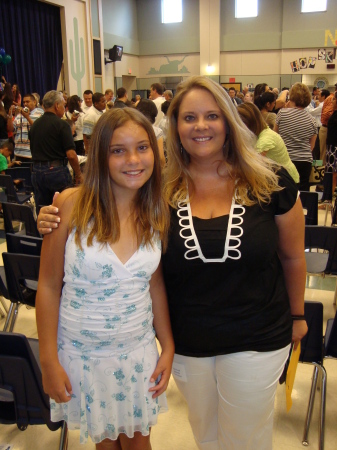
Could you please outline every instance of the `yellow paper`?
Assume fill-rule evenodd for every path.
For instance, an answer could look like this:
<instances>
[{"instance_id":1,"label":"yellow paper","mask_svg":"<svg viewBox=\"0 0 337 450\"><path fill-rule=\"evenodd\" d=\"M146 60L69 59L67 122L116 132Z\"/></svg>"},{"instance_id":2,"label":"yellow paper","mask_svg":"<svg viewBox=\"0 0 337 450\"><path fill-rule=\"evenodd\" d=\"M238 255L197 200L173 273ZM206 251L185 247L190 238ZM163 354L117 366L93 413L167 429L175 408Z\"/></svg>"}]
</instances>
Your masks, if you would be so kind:
<instances>
[{"instance_id":1,"label":"yellow paper","mask_svg":"<svg viewBox=\"0 0 337 450\"><path fill-rule=\"evenodd\" d=\"M286 404L287 411L288 413L291 408L292 404L292 400L291 395L294 383L296 372L297 367L301 350L301 344L299 343L296 350L293 349L291 355L289 364L286 377Z\"/></svg>"}]
</instances>

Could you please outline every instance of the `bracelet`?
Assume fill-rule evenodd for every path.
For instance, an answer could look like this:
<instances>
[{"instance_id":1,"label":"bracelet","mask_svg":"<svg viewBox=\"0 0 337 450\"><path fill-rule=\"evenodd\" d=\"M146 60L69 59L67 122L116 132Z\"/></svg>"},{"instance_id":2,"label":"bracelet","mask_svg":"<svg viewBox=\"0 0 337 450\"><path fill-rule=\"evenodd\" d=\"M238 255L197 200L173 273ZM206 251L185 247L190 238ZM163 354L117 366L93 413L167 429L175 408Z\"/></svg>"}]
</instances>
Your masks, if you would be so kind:
<instances>
[{"instance_id":1,"label":"bracelet","mask_svg":"<svg viewBox=\"0 0 337 450\"><path fill-rule=\"evenodd\" d=\"M292 320L305 320L305 316L304 314L302 315L292 315Z\"/></svg>"}]
</instances>

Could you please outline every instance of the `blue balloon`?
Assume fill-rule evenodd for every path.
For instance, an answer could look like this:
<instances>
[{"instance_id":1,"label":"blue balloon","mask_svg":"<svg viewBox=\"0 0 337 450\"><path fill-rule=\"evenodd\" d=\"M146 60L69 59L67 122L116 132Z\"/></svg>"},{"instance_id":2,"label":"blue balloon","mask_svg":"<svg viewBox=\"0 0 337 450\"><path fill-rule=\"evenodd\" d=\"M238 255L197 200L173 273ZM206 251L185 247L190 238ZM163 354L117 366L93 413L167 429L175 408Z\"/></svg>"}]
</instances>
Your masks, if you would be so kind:
<instances>
[{"instance_id":1,"label":"blue balloon","mask_svg":"<svg viewBox=\"0 0 337 450\"><path fill-rule=\"evenodd\" d=\"M0 54L3 58L6 54L5 49L4 48L0 48Z\"/></svg>"}]
</instances>

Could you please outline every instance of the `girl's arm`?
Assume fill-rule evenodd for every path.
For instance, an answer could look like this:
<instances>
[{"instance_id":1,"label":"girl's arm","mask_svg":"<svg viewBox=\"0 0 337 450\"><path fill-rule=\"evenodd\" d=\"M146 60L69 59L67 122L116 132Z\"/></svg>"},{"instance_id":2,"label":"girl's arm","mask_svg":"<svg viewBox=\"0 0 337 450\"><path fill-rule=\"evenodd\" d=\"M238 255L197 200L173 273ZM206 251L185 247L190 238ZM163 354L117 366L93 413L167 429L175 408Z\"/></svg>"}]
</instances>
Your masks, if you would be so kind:
<instances>
[{"instance_id":1,"label":"girl's arm","mask_svg":"<svg viewBox=\"0 0 337 450\"><path fill-rule=\"evenodd\" d=\"M304 251L304 230L305 232L303 209L300 199L298 199L292 209L286 213L275 217L275 221L278 228L279 236L278 253L283 269L288 294L290 302L291 315L304 315L304 299L306 272L306 265ZM308 330L307 325L305 320L293 320L293 332L292 339L296 348L300 340L304 337Z\"/></svg>"},{"instance_id":2,"label":"girl's arm","mask_svg":"<svg viewBox=\"0 0 337 450\"><path fill-rule=\"evenodd\" d=\"M171 327L166 292L162 271L161 262L157 269L152 276L150 282L150 292L152 300L152 306L154 318L154 328L162 349L161 355L159 359L155 370L151 377L150 381L154 383L160 374L161 378L159 382L156 386L150 388L149 391L154 392L152 397L155 398L162 394L166 390L170 377L174 352L174 344Z\"/></svg>"},{"instance_id":3,"label":"girl's arm","mask_svg":"<svg viewBox=\"0 0 337 450\"><path fill-rule=\"evenodd\" d=\"M64 271L64 259L65 247L68 235L68 225L74 199L74 193L75 189L68 189L58 196L55 203L59 209L60 215L63 219L58 228L51 234L45 237L42 246L40 268L36 301L36 315L40 352L40 359L42 372L43 386L46 393L57 402L66 402L70 400L70 396L72 389L68 376L59 362L57 348L57 335L59 316L59 309Z\"/></svg>"}]
</instances>

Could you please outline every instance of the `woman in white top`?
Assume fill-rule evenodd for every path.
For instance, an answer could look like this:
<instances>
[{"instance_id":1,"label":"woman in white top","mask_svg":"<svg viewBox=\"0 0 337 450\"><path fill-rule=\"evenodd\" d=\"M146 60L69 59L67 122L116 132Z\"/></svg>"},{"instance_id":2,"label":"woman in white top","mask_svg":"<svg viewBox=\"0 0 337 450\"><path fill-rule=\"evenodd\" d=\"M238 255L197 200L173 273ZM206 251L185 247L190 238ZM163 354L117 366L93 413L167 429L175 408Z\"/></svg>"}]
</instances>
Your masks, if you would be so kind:
<instances>
[{"instance_id":1,"label":"woman in white top","mask_svg":"<svg viewBox=\"0 0 337 450\"><path fill-rule=\"evenodd\" d=\"M75 128L76 134L75 132L74 138L76 149L77 155L85 155L84 143L83 138L83 120L84 114L81 108L82 101L80 97L76 95L72 95L68 100L67 105L68 109L65 114L66 118L72 120L75 124Z\"/></svg>"}]
</instances>

